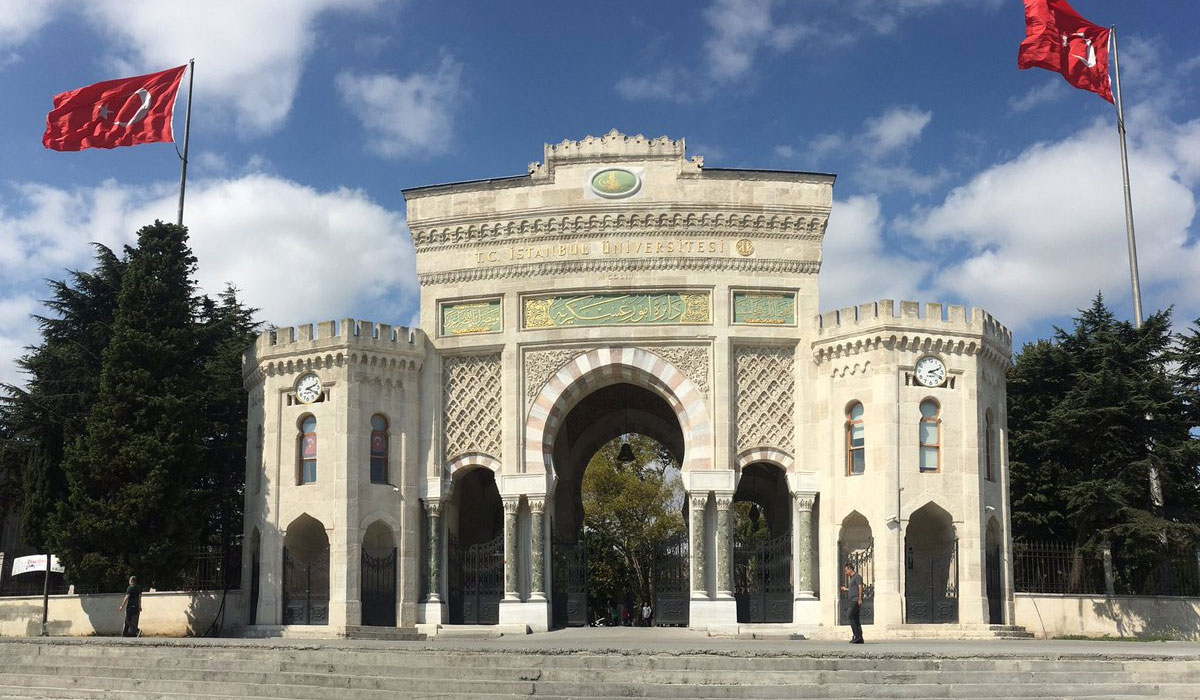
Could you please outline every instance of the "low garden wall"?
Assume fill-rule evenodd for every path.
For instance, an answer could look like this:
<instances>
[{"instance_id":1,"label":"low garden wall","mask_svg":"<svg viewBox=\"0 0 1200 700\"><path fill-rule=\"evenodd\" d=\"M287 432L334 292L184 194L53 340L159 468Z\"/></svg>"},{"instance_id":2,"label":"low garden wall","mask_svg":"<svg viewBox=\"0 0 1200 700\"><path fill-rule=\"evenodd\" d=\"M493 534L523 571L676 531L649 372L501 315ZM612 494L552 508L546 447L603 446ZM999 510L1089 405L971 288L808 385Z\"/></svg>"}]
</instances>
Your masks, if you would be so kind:
<instances>
[{"instance_id":1,"label":"low garden wall","mask_svg":"<svg viewBox=\"0 0 1200 700\"><path fill-rule=\"evenodd\" d=\"M1049 638L1068 636L1154 638L1200 640L1200 598L1169 596L1118 596L1030 593L1015 593L1015 624L1022 626L1038 637Z\"/></svg>"},{"instance_id":2,"label":"low garden wall","mask_svg":"<svg viewBox=\"0 0 1200 700\"><path fill-rule=\"evenodd\" d=\"M185 637L203 635L221 612L223 593L219 591L196 591L192 592L143 592L139 626L145 636ZM49 597L49 635L54 636L120 636L124 621L124 611L118 610L124 594L53 595ZM0 636L40 636L43 607L43 596L0 597ZM241 592L235 590L224 594L224 629L228 630L240 617Z\"/></svg>"}]
</instances>

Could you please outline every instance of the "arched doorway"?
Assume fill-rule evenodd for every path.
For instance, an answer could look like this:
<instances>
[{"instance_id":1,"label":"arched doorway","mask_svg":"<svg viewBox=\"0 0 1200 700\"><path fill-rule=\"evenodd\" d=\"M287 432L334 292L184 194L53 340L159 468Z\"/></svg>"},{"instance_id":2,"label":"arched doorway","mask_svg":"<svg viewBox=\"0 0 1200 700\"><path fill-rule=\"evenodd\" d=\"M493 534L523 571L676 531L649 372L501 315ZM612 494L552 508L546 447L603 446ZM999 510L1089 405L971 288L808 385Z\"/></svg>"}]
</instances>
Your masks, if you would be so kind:
<instances>
[{"instance_id":1,"label":"arched doorway","mask_svg":"<svg viewBox=\"0 0 1200 700\"><path fill-rule=\"evenodd\" d=\"M934 624L954 623L958 621L958 592L957 537L951 514L931 501L913 513L909 520L905 535L905 617L907 623Z\"/></svg>"},{"instance_id":2,"label":"arched doorway","mask_svg":"<svg viewBox=\"0 0 1200 700\"><path fill-rule=\"evenodd\" d=\"M737 607L737 622L742 623L786 623L792 621L793 612L792 551L790 496L785 470L769 463L757 462L744 467L734 498L733 514L734 554L733 586Z\"/></svg>"},{"instance_id":3,"label":"arched doorway","mask_svg":"<svg viewBox=\"0 0 1200 700\"><path fill-rule=\"evenodd\" d=\"M556 480L551 517L551 599L552 625L559 627L623 621L623 610L629 610L631 622L637 622L642 603L651 603L656 625L687 625L689 591L687 538L678 466L683 461L683 434L672 406L657 393L639 385L622 382L598 387L578 400L564 415L553 437L552 457Z\"/></svg>"},{"instance_id":4,"label":"arched doorway","mask_svg":"<svg viewBox=\"0 0 1200 700\"><path fill-rule=\"evenodd\" d=\"M985 578L987 590L989 624L1004 624L1004 601L1002 555L1000 527L996 518L989 518L985 538Z\"/></svg>"},{"instance_id":5,"label":"arched doorway","mask_svg":"<svg viewBox=\"0 0 1200 700\"><path fill-rule=\"evenodd\" d=\"M396 621L397 549L391 528L385 522L377 520L368 527L363 537L360 574L361 582L362 624L366 626L382 626L395 627Z\"/></svg>"},{"instance_id":6,"label":"arched doorway","mask_svg":"<svg viewBox=\"0 0 1200 700\"><path fill-rule=\"evenodd\" d=\"M330 563L328 538L323 525L317 520L306 514L302 514L287 527L284 539L282 589L283 625L328 625L329 605Z\"/></svg>"},{"instance_id":7,"label":"arched doorway","mask_svg":"<svg viewBox=\"0 0 1200 700\"><path fill-rule=\"evenodd\" d=\"M463 472L456 473L447 516L448 541L447 545L448 565L449 620L451 624L498 624L500 602L504 594L503 508L494 473L485 467L475 467Z\"/></svg>"},{"instance_id":8,"label":"arched doorway","mask_svg":"<svg viewBox=\"0 0 1200 700\"><path fill-rule=\"evenodd\" d=\"M848 585L843 571L847 564L853 565L863 581L864 592L860 618L862 625L873 624L874 612L874 554L872 529L866 518L855 510L843 519L839 535L838 550L838 572L839 587ZM839 592L838 625L849 625L850 601L846 592Z\"/></svg>"}]
</instances>

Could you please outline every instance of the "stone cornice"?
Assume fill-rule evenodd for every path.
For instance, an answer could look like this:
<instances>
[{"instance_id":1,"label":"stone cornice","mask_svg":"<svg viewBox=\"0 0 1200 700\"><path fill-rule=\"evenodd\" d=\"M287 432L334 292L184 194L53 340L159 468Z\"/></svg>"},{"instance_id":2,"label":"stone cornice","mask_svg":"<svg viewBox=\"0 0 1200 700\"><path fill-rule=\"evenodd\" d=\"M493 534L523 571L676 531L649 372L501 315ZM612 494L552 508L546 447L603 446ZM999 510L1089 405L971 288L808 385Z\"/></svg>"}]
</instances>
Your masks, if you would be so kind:
<instances>
[{"instance_id":1,"label":"stone cornice","mask_svg":"<svg viewBox=\"0 0 1200 700\"><path fill-rule=\"evenodd\" d=\"M756 208L753 212L740 207L674 208L645 211L625 211L614 213L610 206L594 205L548 211L522 218L497 219L482 217L469 217L440 221L433 225L410 224L415 251L454 249L488 243L519 242L523 244L577 239L586 236L658 236L663 237L744 236L762 239L778 238L820 241L825 231L830 210L820 207Z\"/></svg>"},{"instance_id":2,"label":"stone cornice","mask_svg":"<svg viewBox=\"0 0 1200 700\"><path fill-rule=\"evenodd\" d=\"M980 357L999 366L1007 367L1010 361L1009 347L978 335L941 333L910 329L891 329L885 328L859 334L843 336L835 339L819 340L812 343L814 361L818 364L825 362L883 350L888 351L924 351Z\"/></svg>"},{"instance_id":3,"label":"stone cornice","mask_svg":"<svg viewBox=\"0 0 1200 700\"><path fill-rule=\"evenodd\" d=\"M380 381L389 380L398 386L406 374L411 375L420 371L424 357L407 353L400 355L391 353L365 351L359 348L340 348L326 350L291 352L259 361L257 365L244 375L243 382L244 388L250 389L260 383L268 376L295 376L306 371L344 367L364 372Z\"/></svg>"},{"instance_id":4,"label":"stone cornice","mask_svg":"<svg viewBox=\"0 0 1200 700\"><path fill-rule=\"evenodd\" d=\"M630 272L650 272L666 270L710 271L726 271L773 275L794 274L818 274L820 262L811 261L684 257L670 258L609 258L586 260L559 261L485 267L424 273L417 275L421 286L457 284L522 277L551 276L555 277L576 274L596 274Z\"/></svg>"}]
</instances>

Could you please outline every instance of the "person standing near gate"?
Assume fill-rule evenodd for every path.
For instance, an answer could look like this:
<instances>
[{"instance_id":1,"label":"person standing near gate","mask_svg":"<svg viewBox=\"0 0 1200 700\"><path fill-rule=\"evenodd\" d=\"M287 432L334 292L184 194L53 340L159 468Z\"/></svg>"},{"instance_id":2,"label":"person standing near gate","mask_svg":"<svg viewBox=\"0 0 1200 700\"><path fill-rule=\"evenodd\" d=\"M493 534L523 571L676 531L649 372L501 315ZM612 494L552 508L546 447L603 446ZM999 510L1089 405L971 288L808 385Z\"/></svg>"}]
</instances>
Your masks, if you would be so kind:
<instances>
[{"instance_id":1,"label":"person standing near gate","mask_svg":"<svg viewBox=\"0 0 1200 700\"><path fill-rule=\"evenodd\" d=\"M861 620L861 610L863 599L864 589L862 577L857 573L854 564L847 563L843 569L847 578L847 585L841 587L841 591L848 594L849 619L852 632L851 644L863 644Z\"/></svg>"},{"instance_id":2,"label":"person standing near gate","mask_svg":"<svg viewBox=\"0 0 1200 700\"><path fill-rule=\"evenodd\" d=\"M118 610L125 609L125 618L122 636L129 637L135 637L140 636L139 623L141 606L140 601L142 590L137 584L136 576L130 576L129 581L129 586Z\"/></svg>"}]
</instances>

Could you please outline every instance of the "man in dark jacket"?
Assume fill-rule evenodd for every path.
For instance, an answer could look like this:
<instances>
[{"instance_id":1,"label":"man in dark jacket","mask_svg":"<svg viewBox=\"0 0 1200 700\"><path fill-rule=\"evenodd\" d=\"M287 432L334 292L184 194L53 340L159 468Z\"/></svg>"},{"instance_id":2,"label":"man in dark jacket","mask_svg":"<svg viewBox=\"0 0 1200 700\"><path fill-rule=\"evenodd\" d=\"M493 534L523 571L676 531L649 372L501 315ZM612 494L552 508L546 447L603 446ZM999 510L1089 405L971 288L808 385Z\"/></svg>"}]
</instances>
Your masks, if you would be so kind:
<instances>
[{"instance_id":1,"label":"man in dark jacket","mask_svg":"<svg viewBox=\"0 0 1200 700\"><path fill-rule=\"evenodd\" d=\"M864 590L862 576L857 573L854 564L847 563L843 569L847 578L847 585L841 587L842 592L847 593L849 618L852 634L851 644L863 644L861 620L861 612Z\"/></svg>"},{"instance_id":2,"label":"man in dark jacket","mask_svg":"<svg viewBox=\"0 0 1200 700\"><path fill-rule=\"evenodd\" d=\"M129 581L129 586L118 610L125 609L125 621L122 636L129 637L135 637L140 636L140 631L138 626L141 608L141 598L142 590L137 584L136 576L130 576Z\"/></svg>"}]
</instances>

